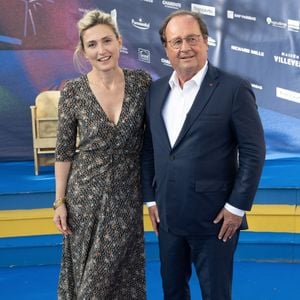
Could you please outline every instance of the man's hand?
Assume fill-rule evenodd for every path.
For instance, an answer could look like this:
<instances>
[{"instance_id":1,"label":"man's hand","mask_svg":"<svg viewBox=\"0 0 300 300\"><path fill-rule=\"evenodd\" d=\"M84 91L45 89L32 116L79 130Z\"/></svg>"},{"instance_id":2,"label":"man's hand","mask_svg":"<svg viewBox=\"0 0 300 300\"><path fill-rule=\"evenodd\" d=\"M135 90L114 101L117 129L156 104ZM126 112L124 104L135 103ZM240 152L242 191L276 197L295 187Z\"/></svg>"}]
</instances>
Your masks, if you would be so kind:
<instances>
[{"instance_id":1,"label":"man's hand","mask_svg":"<svg viewBox=\"0 0 300 300\"><path fill-rule=\"evenodd\" d=\"M224 240L222 241L225 242L228 240L226 239L231 239L240 226L242 222L242 217L233 214L224 208L219 212L219 213L214 222L216 224L220 222L223 218L223 223L217 238Z\"/></svg>"},{"instance_id":2,"label":"man's hand","mask_svg":"<svg viewBox=\"0 0 300 300\"><path fill-rule=\"evenodd\" d=\"M159 232L158 227L160 226L158 226L160 222L157 206L158 205L154 205L150 207L148 207L149 215L152 225L153 229L157 236L158 236Z\"/></svg>"},{"instance_id":3,"label":"man's hand","mask_svg":"<svg viewBox=\"0 0 300 300\"><path fill-rule=\"evenodd\" d=\"M55 212L53 220L58 230L65 235L71 234L71 230L69 228L67 224L67 212L65 204L63 204L61 205L55 209Z\"/></svg>"}]
</instances>

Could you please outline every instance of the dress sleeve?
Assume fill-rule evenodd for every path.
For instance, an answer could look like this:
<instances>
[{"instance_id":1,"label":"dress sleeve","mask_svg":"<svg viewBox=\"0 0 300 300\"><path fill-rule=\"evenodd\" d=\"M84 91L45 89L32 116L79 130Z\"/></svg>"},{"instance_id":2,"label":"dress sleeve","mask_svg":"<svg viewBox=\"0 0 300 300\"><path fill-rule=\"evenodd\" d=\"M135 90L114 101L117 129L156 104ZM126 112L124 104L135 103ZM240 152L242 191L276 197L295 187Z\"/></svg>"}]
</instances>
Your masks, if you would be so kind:
<instances>
[{"instance_id":1,"label":"dress sleeve","mask_svg":"<svg viewBox=\"0 0 300 300\"><path fill-rule=\"evenodd\" d=\"M70 80L66 84L61 92L61 94L58 106L58 127L57 132L56 153L55 155L56 161L72 161L76 150L77 123L75 111L75 103L76 88Z\"/></svg>"},{"instance_id":2,"label":"dress sleeve","mask_svg":"<svg viewBox=\"0 0 300 300\"><path fill-rule=\"evenodd\" d=\"M143 80L143 81L145 84L146 89L148 89L152 81L152 79L151 75L147 72L143 70L138 70L138 74L140 75Z\"/></svg>"}]
</instances>

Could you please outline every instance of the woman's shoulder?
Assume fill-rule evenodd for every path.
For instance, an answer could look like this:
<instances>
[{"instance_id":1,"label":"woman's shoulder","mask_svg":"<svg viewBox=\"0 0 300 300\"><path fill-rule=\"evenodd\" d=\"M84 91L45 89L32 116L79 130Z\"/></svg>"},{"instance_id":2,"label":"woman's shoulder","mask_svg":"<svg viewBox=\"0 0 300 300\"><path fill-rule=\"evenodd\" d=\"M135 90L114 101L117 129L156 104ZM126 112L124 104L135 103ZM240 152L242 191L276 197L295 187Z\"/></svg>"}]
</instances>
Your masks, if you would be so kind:
<instances>
[{"instance_id":1,"label":"woman's shoulder","mask_svg":"<svg viewBox=\"0 0 300 300\"><path fill-rule=\"evenodd\" d=\"M63 87L65 89L69 89L76 88L80 86L84 83L86 79L86 75L82 75L82 76L70 79L65 80L65 83Z\"/></svg>"},{"instance_id":2,"label":"woman's shoulder","mask_svg":"<svg viewBox=\"0 0 300 300\"><path fill-rule=\"evenodd\" d=\"M65 80L61 93L60 102L63 103L70 103L74 104L74 100L76 103L79 98L81 99L80 95L82 95L82 91L86 91L85 87L86 75L82 75L82 76L76 78L70 79Z\"/></svg>"},{"instance_id":3,"label":"woman's shoulder","mask_svg":"<svg viewBox=\"0 0 300 300\"><path fill-rule=\"evenodd\" d=\"M123 69L124 73L125 77L126 77L134 82L143 82L147 85L149 85L152 81L151 75L146 71L141 69L131 69L125 68Z\"/></svg>"},{"instance_id":4,"label":"woman's shoulder","mask_svg":"<svg viewBox=\"0 0 300 300\"><path fill-rule=\"evenodd\" d=\"M86 79L86 75L82 75L82 76L75 78L65 80L63 87L61 91L62 94L72 95L76 94L80 91L84 89L83 88L85 84Z\"/></svg>"}]
</instances>

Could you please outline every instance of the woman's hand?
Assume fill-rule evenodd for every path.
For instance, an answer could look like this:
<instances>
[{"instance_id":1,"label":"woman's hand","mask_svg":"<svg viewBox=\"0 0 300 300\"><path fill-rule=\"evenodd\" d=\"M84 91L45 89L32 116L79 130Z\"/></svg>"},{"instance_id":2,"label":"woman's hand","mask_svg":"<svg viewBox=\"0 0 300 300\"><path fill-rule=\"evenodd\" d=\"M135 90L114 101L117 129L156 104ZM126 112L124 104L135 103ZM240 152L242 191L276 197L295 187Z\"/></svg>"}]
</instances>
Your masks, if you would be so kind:
<instances>
[{"instance_id":1,"label":"woman's hand","mask_svg":"<svg viewBox=\"0 0 300 300\"><path fill-rule=\"evenodd\" d=\"M58 230L65 235L71 234L71 231L67 223L67 211L66 206L67 205L63 204L61 205L55 209L54 217L53 220Z\"/></svg>"}]
</instances>

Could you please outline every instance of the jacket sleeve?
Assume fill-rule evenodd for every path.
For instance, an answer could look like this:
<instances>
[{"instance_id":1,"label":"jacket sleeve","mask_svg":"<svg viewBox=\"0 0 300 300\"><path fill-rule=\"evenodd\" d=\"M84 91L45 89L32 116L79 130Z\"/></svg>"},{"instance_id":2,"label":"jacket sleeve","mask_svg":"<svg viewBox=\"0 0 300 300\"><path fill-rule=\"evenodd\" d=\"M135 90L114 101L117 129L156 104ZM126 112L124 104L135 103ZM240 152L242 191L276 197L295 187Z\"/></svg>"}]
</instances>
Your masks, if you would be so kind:
<instances>
[{"instance_id":1,"label":"jacket sleeve","mask_svg":"<svg viewBox=\"0 0 300 300\"><path fill-rule=\"evenodd\" d=\"M239 160L239 165L232 192L228 200L228 203L235 207L244 210L250 210L254 199L259 182L265 158L265 145L263 128L261 122L258 112L256 103L255 96L250 85L247 81L242 80L240 85L234 95L232 110L231 124L237 140Z\"/></svg>"},{"instance_id":2,"label":"jacket sleeve","mask_svg":"<svg viewBox=\"0 0 300 300\"><path fill-rule=\"evenodd\" d=\"M154 154L152 140L150 125L149 119L150 109L150 88L148 94L146 98L146 120L144 140L141 156L141 163L142 169L141 176L142 196L144 202L148 202L155 201L154 180Z\"/></svg>"}]
</instances>

